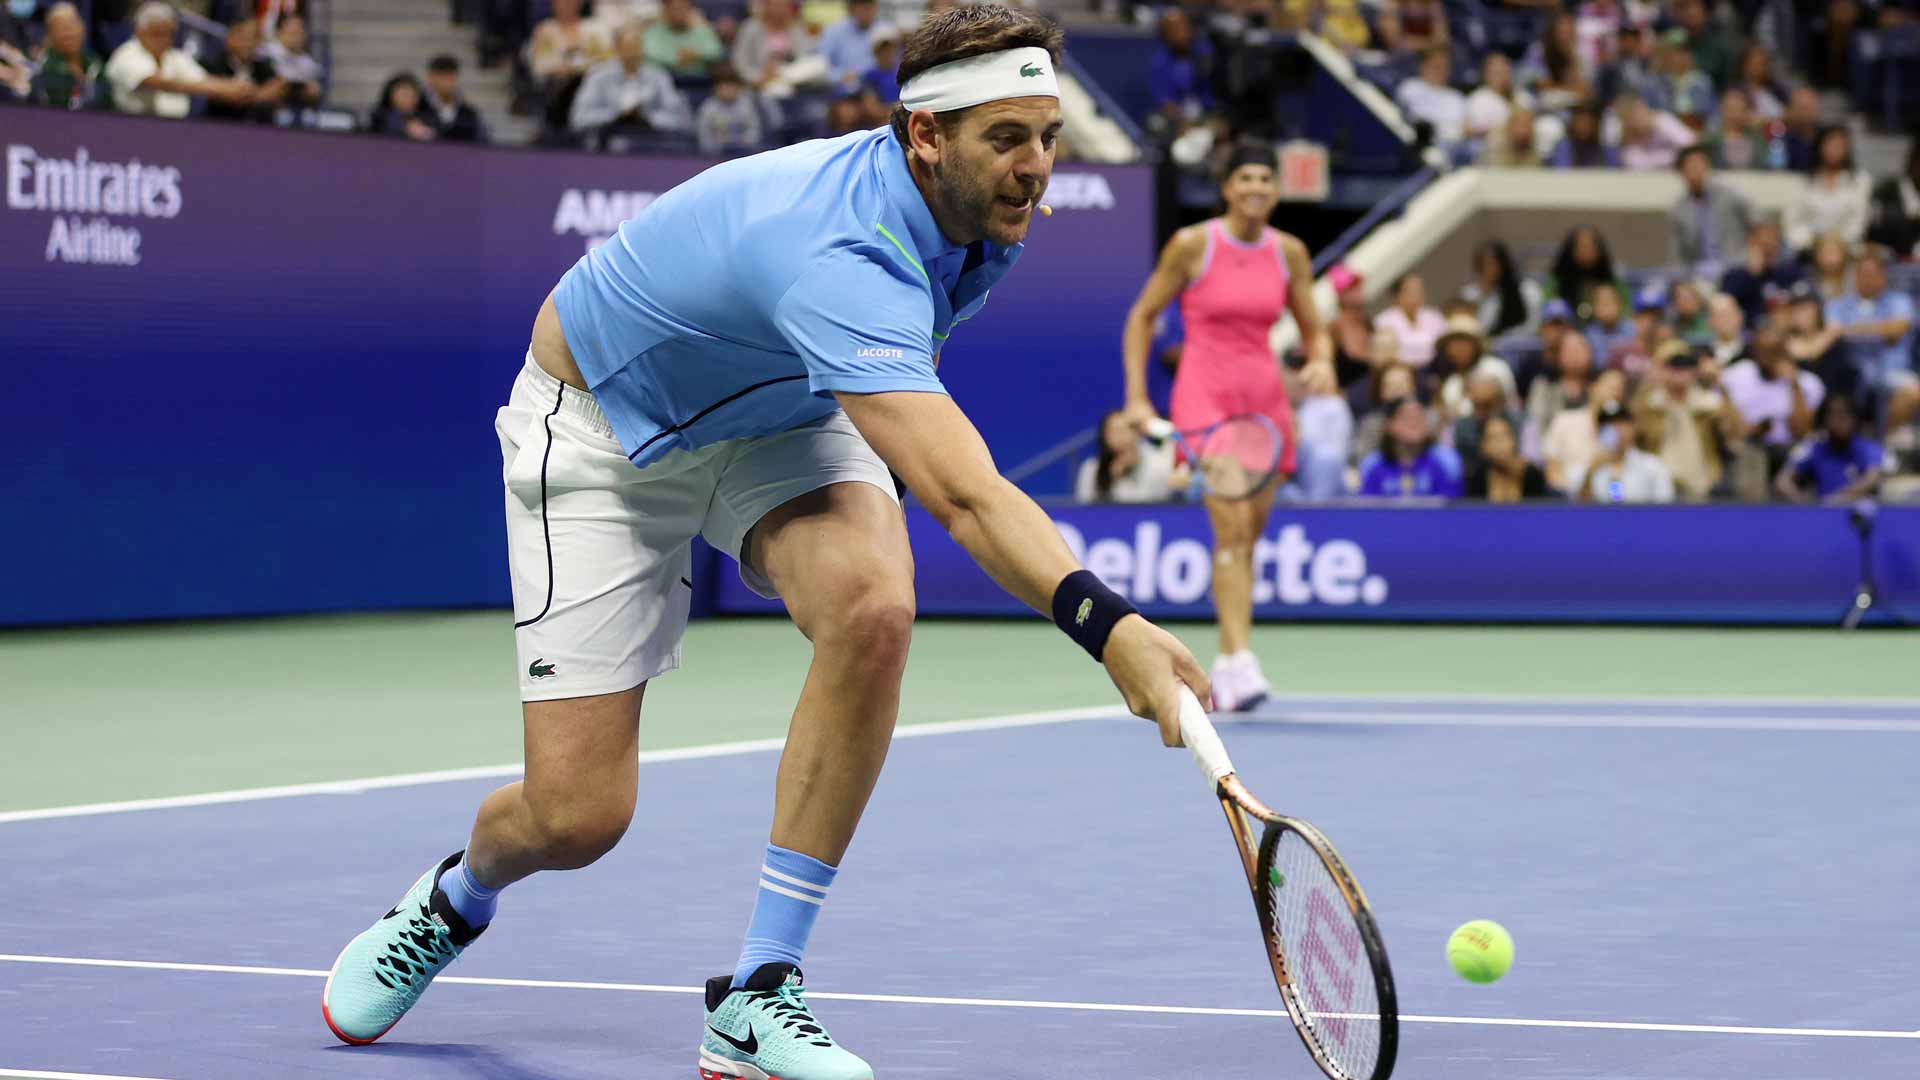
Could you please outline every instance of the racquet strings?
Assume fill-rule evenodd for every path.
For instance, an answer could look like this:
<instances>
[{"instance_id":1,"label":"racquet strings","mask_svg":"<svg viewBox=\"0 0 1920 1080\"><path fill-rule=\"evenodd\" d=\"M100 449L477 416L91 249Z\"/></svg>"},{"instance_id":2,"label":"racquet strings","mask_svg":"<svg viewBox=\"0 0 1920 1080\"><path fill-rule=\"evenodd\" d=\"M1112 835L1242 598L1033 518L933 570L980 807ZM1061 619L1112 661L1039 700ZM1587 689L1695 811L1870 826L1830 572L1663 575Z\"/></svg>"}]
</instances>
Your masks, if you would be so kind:
<instances>
[{"instance_id":1,"label":"racquet strings","mask_svg":"<svg viewBox=\"0 0 1920 1080\"><path fill-rule=\"evenodd\" d=\"M1202 436L1195 447L1206 489L1216 495L1227 498L1242 498L1253 494L1265 486L1278 464L1280 450L1276 431L1252 417L1234 417L1223 422Z\"/></svg>"},{"instance_id":2,"label":"racquet strings","mask_svg":"<svg viewBox=\"0 0 1920 1080\"><path fill-rule=\"evenodd\" d=\"M1302 1033L1320 1049L1321 1055L1345 1076L1365 1080L1373 1076L1381 1056L1382 1027L1377 989L1368 949L1343 892L1321 855L1299 833L1287 828L1279 839L1266 879L1260 883L1292 984L1308 1027Z\"/></svg>"}]
</instances>

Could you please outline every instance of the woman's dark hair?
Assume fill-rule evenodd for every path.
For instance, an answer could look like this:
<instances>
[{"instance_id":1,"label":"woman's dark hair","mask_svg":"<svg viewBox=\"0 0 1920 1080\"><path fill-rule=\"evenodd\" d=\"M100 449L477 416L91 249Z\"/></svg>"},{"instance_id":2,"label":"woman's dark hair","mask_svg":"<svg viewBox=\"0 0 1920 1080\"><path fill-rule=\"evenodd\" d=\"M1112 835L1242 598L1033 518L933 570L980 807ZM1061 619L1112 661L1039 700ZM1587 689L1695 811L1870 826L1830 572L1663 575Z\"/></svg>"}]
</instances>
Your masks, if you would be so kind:
<instances>
[{"instance_id":1,"label":"woman's dark hair","mask_svg":"<svg viewBox=\"0 0 1920 1080\"><path fill-rule=\"evenodd\" d=\"M1546 24L1542 42L1544 66L1549 79L1556 85L1564 85L1577 70L1577 53L1572 49L1564 48L1558 43L1554 26L1562 19L1574 21L1576 16L1570 11L1559 11Z\"/></svg>"},{"instance_id":2,"label":"woman's dark hair","mask_svg":"<svg viewBox=\"0 0 1920 1080\"><path fill-rule=\"evenodd\" d=\"M1421 404L1417 397L1411 395L1396 398L1386 404L1382 413L1385 423L1382 429L1383 451L1390 451L1393 443L1398 441L1391 429L1391 423L1400 410L1409 406L1421 409L1424 417L1425 406ZM1433 444L1435 437L1430 421L1426 426L1426 435L1414 448L1416 455L1423 453ZM1391 456L1390 452L1384 456Z\"/></svg>"},{"instance_id":3,"label":"woman's dark hair","mask_svg":"<svg viewBox=\"0 0 1920 1080\"><path fill-rule=\"evenodd\" d=\"M901 87L923 71L947 63L1016 48L1035 47L1046 49L1057 65L1064 46L1064 32L1046 15L993 3L959 6L927 18L903 42L896 78ZM889 120L900 145L908 145L907 124L910 113L904 106L896 105ZM965 110L935 114L949 131Z\"/></svg>"},{"instance_id":4,"label":"woman's dark hair","mask_svg":"<svg viewBox=\"0 0 1920 1080\"><path fill-rule=\"evenodd\" d=\"M1503 242L1496 240L1483 245L1479 254L1491 257L1498 268L1500 305L1496 318L1486 329L1488 338L1497 337L1507 330L1526 325L1528 315L1519 277L1510 251Z\"/></svg>"},{"instance_id":5,"label":"woman's dark hair","mask_svg":"<svg viewBox=\"0 0 1920 1080\"><path fill-rule=\"evenodd\" d=\"M413 74L404 72L395 75L386 81L382 88L374 111L376 115L384 114L392 108L391 98L395 89L402 85L410 85L418 96L422 94L422 88L418 79Z\"/></svg>"},{"instance_id":6,"label":"woman's dark hair","mask_svg":"<svg viewBox=\"0 0 1920 1080\"><path fill-rule=\"evenodd\" d=\"M1114 449L1108 445L1105 435L1106 426L1117 416L1122 415L1122 410L1111 410L1102 416L1098 427L1099 435L1098 443L1099 449L1096 464L1095 488L1100 500L1105 501L1110 497L1112 482L1111 471L1113 464L1117 459Z\"/></svg>"},{"instance_id":7,"label":"woman's dark hair","mask_svg":"<svg viewBox=\"0 0 1920 1080\"><path fill-rule=\"evenodd\" d=\"M1600 231L1593 225L1580 225L1569 230L1556 256L1552 271L1556 294L1577 309L1587 303L1592 286L1603 282L1611 284L1615 281L1616 275L1610 252ZM1598 253L1597 264L1591 268L1583 268L1576 263L1574 253L1579 237L1583 232L1591 234Z\"/></svg>"},{"instance_id":8,"label":"woman's dark hair","mask_svg":"<svg viewBox=\"0 0 1920 1080\"><path fill-rule=\"evenodd\" d=\"M1242 138L1235 141L1218 177L1218 181L1222 186L1239 168L1249 165L1261 165L1277 169L1277 150L1271 142L1255 138Z\"/></svg>"},{"instance_id":9,"label":"woman's dark hair","mask_svg":"<svg viewBox=\"0 0 1920 1080\"><path fill-rule=\"evenodd\" d=\"M1843 124L1828 124L1819 128L1812 145L1813 152L1808 168L1808 175L1817 177L1825 168L1823 148L1827 140L1835 134L1839 134L1847 139L1847 153L1841 164L1842 171L1850 174L1856 171L1850 128Z\"/></svg>"},{"instance_id":10,"label":"woman's dark hair","mask_svg":"<svg viewBox=\"0 0 1920 1080\"><path fill-rule=\"evenodd\" d=\"M418 101L425 100L420 81L412 73L399 73L388 79L382 88L376 106L370 111L366 131L379 135L398 135L409 117L401 113L392 106L392 97L396 89L404 85L412 88Z\"/></svg>"}]
</instances>

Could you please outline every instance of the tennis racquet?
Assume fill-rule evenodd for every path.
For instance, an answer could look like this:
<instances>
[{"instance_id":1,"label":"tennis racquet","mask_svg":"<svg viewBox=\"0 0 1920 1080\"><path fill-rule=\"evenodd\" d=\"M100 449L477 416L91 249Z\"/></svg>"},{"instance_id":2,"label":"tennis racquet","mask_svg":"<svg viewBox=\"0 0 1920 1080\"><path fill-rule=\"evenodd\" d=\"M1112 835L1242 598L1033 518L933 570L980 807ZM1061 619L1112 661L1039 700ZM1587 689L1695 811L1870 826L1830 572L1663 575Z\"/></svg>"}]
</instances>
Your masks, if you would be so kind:
<instances>
[{"instance_id":1,"label":"tennis racquet","mask_svg":"<svg viewBox=\"0 0 1920 1080\"><path fill-rule=\"evenodd\" d=\"M1213 724L1192 691L1181 688L1181 735L1226 813L1254 899L1270 965L1286 1009L1308 1052L1328 1077L1338 1080L1387 1080L1397 1052L1397 999L1385 951L1365 896L1331 843L1310 823L1273 812L1250 793L1242 783Z\"/></svg>"},{"instance_id":2,"label":"tennis racquet","mask_svg":"<svg viewBox=\"0 0 1920 1080\"><path fill-rule=\"evenodd\" d=\"M1162 418L1147 422L1144 434L1157 441L1173 439L1185 460L1193 465L1193 495L1205 494L1229 500L1249 499L1269 489L1277 476L1286 445L1280 431L1270 418L1262 414L1251 413L1232 416L1202 428L1182 430Z\"/></svg>"}]
</instances>

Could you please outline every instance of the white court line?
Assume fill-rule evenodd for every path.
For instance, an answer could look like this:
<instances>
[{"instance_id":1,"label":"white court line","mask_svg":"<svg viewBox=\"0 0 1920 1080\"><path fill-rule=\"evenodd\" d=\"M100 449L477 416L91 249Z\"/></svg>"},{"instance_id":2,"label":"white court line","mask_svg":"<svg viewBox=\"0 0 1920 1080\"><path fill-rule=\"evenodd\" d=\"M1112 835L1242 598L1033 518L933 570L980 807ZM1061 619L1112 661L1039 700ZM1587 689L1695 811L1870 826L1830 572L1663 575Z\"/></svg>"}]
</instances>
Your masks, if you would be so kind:
<instances>
[{"instance_id":1,"label":"white court line","mask_svg":"<svg viewBox=\"0 0 1920 1080\"><path fill-rule=\"evenodd\" d=\"M1286 697L1281 698L1281 711L1232 717L1233 722L1299 722L1384 726L1422 726L1738 730L1920 733L1920 720L1857 718L1814 719L1810 718L1607 714L1501 714L1371 711L1367 712L1285 711ZM370 791L467 780L520 776L522 764L498 765L232 790L190 795L0 812L0 825L17 822L192 807L316 795L355 795ZM1712 698L1608 698L1394 694L1367 695L1315 694L1297 696L1306 702L1335 700L1513 704L1663 705L1669 708L1730 703L1832 705L1883 704L1920 709L1920 699ZM900 739L1033 726L1125 716L1120 705L1075 708L903 726L894 735ZM640 752L638 758L644 764L740 755L781 749L785 739L771 738Z\"/></svg>"},{"instance_id":2,"label":"white court line","mask_svg":"<svg viewBox=\"0 0 1920 1080\"><path fill-rule=\"evenodd\" d=\"M1264 710L1226 718L1237 724L1262 723L1284 726L1290 722L1358 726L1432 726L1482 728L1654 729L1774 732L1863 732L1920 734L1920 715L1914 719L1836 718L1635 713L1507 713L1356 711Z\"/></svg>"},{"instance_id":3,"label":"white court line","mask_svg":"<svg viewBox=\"0 0 1920 1080\"><path fill-rule=\"evenodd\" d=\"M1632 1022L1412 1015L1402 1014L1400 1020L1411 1023L1740 1035L1920 1040L1920 1031L1906 1031L1673 1024ZM983 1008L1200 1016L1286 1018L1284 1010L1274 1010L980 998L967 998L822 992L809 990L811 999L874 1003ZM0 962L208 973L325 978L329 972L323 970L0 954ZM686 995L703 994L704 987L652 984L440 976L435 983L530 989L556 989Z\"/></svg>"},{"instance_id":4,"label":"white court line","mask_svg":"<svg viewBox=\"0 0 1920 1080\"><path fill-rule=\"evenodd\" d=\"M1548 694L1498 694L1462 692L1420 692L1410 691L1354 692L1348 691L1304 692L1276 694L1271 701L1283 704L1289 701L1343 701L1510 706L1514 705L1577 706L1733 707L1742 706L1779 707L1802 706L1920 710L1920 697L1849 697L1818 695L1792 696L1691 696Z\"/></svg>"},{"instance_id":5,"label":"white court line","mask_svg":"<svg viewBox=\"0 0 1920 1080\"><path fill-rule=\"evenodd\" d=\"M106 1074L63 1072L40 1070L21 1070L0 1068L0 1077L19 1077L34 1080L159 1080L159 1078L122 1076Z\"/></svg>"},{"instance_id":6,"label":"white court line","mask_svg":"<svg viewBox=\"0 0 1920 1080\"><path fill-rule=\"evenodd\" d=\"M252 788L189 795L0 812L0 824L50 819L193 807L317 795L355 795L375 790L469 780L513 777L523 773L522 763L398 774L366 778ZM895 731L895 740L1061 723L1121 714L1121 705L1043 711L966 720L905 725ZM640 752L641 765L738 755L777 750L785 746L781 737Z\"/></svg>"}]
</instances>

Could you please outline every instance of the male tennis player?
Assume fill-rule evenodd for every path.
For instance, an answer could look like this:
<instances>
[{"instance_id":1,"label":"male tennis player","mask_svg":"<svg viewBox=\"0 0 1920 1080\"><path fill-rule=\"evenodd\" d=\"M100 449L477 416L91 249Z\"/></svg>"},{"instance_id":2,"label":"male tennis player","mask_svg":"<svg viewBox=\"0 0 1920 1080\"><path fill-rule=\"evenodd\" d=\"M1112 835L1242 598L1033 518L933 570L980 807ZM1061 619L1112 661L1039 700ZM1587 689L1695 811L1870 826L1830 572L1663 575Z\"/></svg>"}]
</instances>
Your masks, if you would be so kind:
<instances>
[{"instance_id":1,"label":"male tennis player","mask_svg":"<svg viewBox=\"0 0 1920 1080\"><path fill-rule=\"evenodd\" d=\"M502 448L526 748L526 776L483 801L466 850L445 858L340 954L323 992L323 1013L334 1034L353 1044L379 1039L492 920L501 889L538 871L585 867L614 847L635 809L638 720L646 681L678 666L689 601L689 542L698 533L735 557L748 586L781 600L815 649L778 772L774 820L744 947L732 972L709 981L699 1070L706 1079L869 1080L871 1067L836 1044L806 1006L798 965L889 748L913 618L912 560L889 466L989 574L1103 662L1131 711L1157 720L1164 743L1178 745L1178 689L1183 682L1206 700L1211 688L1191 653L1076 564L1047 515L998 473L979 434L945 393L934 369L939 345L1012 267L1050 174L1060 120L1054 71L1063 35L1042 16L984 4L931 17L904 45L901 102L888 128L794 146L717 166L666 194L568 272L538 313L528 360L497 423Z\"/></svg>"}]
</instances>

